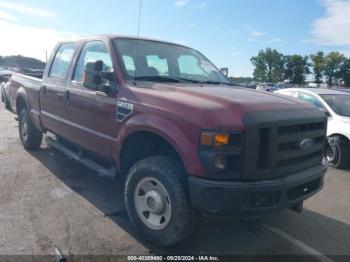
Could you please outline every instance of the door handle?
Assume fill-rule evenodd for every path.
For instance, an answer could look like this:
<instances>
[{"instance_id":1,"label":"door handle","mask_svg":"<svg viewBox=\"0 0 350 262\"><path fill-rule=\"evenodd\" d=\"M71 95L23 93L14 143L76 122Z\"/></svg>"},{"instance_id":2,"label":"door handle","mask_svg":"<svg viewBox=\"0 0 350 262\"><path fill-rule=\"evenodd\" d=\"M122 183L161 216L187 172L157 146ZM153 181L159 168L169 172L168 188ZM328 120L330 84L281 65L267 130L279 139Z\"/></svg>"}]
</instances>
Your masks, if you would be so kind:
<instances>
[{"instance_id":1,"label":"door handle","mask_svg":"<svg viewBox=\"0 0 350 262\"><path fill-rule=\"evenodd\" d=\"M64 93L58 92L57 91L57 96L63 98L68 101L70 98L70 93L67 89Z\"/></svg>"}]
</instances>

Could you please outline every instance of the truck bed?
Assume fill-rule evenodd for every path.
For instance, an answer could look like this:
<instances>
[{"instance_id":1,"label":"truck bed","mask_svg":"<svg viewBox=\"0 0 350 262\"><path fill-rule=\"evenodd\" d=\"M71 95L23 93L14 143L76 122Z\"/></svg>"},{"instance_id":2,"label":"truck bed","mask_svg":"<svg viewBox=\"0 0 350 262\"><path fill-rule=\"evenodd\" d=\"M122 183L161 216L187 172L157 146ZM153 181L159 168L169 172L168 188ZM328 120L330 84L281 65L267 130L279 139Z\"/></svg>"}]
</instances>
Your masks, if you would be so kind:
<instances>
[{"instance_id":1,"label":"truck bed","mask_svg":"<svg viewBox=\"0 0 350 262\"><path fill-rule=\"evenodd\" d=\"M24 93L26 98L27 102L32 114L39 114L40 110L40 88L42 84L42 79L40 78L30 76L16 73L12 75L11 80L10 94L11 98L11 105L16 113L16 104L15 106L16 96L17 92Z\"/></svg>"}]
</instances>

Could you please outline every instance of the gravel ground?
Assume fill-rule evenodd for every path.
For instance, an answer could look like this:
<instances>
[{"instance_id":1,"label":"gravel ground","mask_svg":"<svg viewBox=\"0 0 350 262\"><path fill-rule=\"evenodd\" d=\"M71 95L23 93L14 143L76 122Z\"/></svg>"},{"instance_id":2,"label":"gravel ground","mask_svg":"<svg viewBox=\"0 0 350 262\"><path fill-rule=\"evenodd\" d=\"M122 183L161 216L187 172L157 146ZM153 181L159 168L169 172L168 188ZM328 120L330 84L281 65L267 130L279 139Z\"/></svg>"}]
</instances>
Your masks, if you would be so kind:
<instances>
[{"instance_id":1,"label":"gravel ground","mask_svg":"<svg viewBox=\"0 0 350 262\"><path fill-rule=\"evenodd\" d=\"M34 152L28 152L23 149L18 138L18 124L14 115L6 111L1 107L0 114L0 255L52 255L54 246L59 247L65 255L146 255L150 254L243 255L297 255L299 261L349 261L350 247L350 172L329 168L325 181L325 187L320 193L304 203L304 210L302 216L289 210L277 214L264 217L261 235L256 236L243 230L238 221L212 220L200 219L192 238L178 247L169 249L158 248L144 241L135 233L128 220L123 203L121 186L115 181L103 179L55 150L47 147L43 144L41 150ZM298 256L310 254L319 256L312 257Z\"/></svg>"}]
</instances>

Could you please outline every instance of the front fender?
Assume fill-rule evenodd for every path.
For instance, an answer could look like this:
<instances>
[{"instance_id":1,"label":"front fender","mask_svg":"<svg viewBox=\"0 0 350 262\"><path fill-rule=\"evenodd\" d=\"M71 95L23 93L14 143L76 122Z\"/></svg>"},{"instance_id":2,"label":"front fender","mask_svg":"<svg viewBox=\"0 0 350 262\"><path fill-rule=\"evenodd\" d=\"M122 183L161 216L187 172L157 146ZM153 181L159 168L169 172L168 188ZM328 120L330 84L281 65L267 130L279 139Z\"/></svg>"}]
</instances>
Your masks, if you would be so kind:
<instances>
[{"instance_id":1,"label":"front fender","mask_svg":"<svg viewBox=\"0 0 350 262\"><path fill-rule=\"evenodd\" d=\"M153 133L160 136L173 146L181 158L187 172L187 174L194 175L202 175L204 172L199 158L197 152L197 146L198 136L197 132L192 129L182 130L179 125L168 119L153 115L139 114L129 119L122 127L119 132L117 141L115 144L113 151L113 158L117 160L118 166L120 166L120 159L123 143L130 134L140 131L145 131Z\"/></svg>"}]
</instances>

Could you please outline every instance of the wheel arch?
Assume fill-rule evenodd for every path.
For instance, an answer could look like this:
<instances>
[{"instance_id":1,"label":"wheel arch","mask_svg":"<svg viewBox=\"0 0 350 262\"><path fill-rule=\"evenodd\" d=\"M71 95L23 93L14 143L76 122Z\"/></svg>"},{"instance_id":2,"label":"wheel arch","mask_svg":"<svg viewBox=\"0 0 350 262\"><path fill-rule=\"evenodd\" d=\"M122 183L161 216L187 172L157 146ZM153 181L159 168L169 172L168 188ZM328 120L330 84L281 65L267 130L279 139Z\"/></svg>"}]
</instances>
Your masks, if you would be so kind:
<instances>
[{"instance_id":1,"label":"wheel arch","mask_svg":"<svg viewBox=\"0 0 350 262\"><path fill-rule=\"evenodd\" d=\"M126 146L131 146L127 143L137 136L143 137L141 143L135 143L138 147L138 149L143 147L148 143L148 139L151 138L160 143L169 147L171 152L175 153L181 161L188 175L200 172L198 169L199 165L196 161L198 159L192 159L197 155L196 148L193 147L193 143L178 126L167 119L142 115L130 120L124 124L119 133L119 137L114 151L118 166L121 171L125 171L123 164L123 158L126 151ZM151 156L146 154L145 156Z\"/></svg>"}]
</instances>

